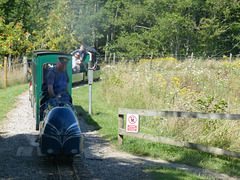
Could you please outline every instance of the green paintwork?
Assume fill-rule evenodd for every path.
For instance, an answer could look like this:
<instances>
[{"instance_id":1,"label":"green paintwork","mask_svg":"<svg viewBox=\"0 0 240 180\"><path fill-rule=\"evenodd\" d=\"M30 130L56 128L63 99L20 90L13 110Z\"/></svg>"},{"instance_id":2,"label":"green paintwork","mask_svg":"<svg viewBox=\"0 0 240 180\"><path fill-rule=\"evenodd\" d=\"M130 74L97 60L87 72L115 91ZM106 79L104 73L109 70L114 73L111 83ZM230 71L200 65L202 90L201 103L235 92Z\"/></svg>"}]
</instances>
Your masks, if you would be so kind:
<instances>
[{"instance_id":1,"label":"green paintwork","mask_svg":"<svg viewBox=\"0 0 240 180\"><path fill-rule=\"evenodd\" d=\"M43 64L48 63L57 63L59 54L60 55L63 55L69 57L71 60L72 58L71 54L68 54L56 51L38 50L40 51L33 51L32 60L32 77L33 97L33 115L36 119L36 128L38 131L39 125L39 116L40 100L42 92L41 89L42 85L43 73L42 68L43 70ZM69 77L69 92L71 96L72 90L72 61L70 60L68 64L67 70Z\"/></svg>"}]
</instances>

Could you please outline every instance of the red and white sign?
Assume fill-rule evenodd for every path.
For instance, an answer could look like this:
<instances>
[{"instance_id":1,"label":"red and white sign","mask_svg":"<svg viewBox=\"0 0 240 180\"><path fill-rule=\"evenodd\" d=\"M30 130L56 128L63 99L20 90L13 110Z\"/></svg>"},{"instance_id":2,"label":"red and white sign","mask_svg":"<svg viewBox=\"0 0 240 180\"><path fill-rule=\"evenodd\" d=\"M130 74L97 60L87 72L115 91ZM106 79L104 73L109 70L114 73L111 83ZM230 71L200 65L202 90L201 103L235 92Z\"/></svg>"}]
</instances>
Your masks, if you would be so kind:
<instances>
[{"instance_id":1,"label":"red and white sign","mask_svg":"<svg viewBox=\"0 0 240 180\"><path fill-rule=\"evenodd\" d=\"M129 132L136 132L136 134L139 130L139 115L137 114L127 114L126 127L126 131Z\"/></svg>"}]
</instances>

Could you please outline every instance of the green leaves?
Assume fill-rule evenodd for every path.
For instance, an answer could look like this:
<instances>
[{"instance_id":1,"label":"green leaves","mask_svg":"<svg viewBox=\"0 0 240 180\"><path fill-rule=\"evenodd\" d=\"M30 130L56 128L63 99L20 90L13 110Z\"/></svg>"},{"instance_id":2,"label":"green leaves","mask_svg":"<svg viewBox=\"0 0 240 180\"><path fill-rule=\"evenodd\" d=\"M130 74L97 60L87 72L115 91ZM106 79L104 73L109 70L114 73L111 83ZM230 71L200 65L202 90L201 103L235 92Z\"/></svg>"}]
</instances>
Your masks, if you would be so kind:
<instances>
[{"instance_id":1,"label":"green leaves","mask_svg":"<svg viewBox=\"0 0 240 180\"><path fill-rule=\"evenodd\" d=\"M0 5L0 35L0 43L5 46L0 51L3 53L24 53L29 52L34 49L47 49L64 51L64 52L79 48L80 44L92 46L107 53L112 52L137 56L151 55L151 53L165 55L174 54L177 58L180 54L188 57L193 51L195 55L219 55L231 53L234 55L239 53L240 48L239 44L240 38L239 34L240 22L240 3L235 0L208 0L204 1L200 0L134 0L130 1L126 0L53 0L49 1L43 0L1 0ZM4 34L13 34L10 32L6 32L17 24L21 24L21 31L13 36L19 37L24 36L29 42L23 43L19 45L17 39L6 38ZM8 43L9 40L14 41L14 47L7 47Z\"/></svg>"},{"instance_id":2,"label":"green leaves","mask_svg":"<svg viewBox=\"0 0 240 180\"><path fill-rule=\"evenodd\" d=\"M224 113L228 106L228 103L223 99L219 101L216 101L214 97L215 96L210 95L205 99L198 99L197 101L199 109L202 112L207 112L211 113L209 112L216 113Z\"/></svg>"}]
</instances>

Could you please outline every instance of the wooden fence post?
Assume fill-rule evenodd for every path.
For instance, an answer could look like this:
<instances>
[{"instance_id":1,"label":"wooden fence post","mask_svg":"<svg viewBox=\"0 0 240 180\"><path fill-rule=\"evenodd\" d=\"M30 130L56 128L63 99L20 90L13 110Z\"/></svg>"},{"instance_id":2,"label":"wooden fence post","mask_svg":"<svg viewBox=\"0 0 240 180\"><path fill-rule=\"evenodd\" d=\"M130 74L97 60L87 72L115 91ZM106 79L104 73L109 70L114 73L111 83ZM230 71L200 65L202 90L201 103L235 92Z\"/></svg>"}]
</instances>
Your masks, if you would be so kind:
<instances>
[{"instance_id":1,"label":"wooden fence post","mask_svg":"<svg viewBox=\"0 0 240 180\"><path fill-rule=\"evenodd\" d=\"M230 53L230 62L232 62L232 53Z\"/></svg>"},{"instance_id":2,"label":"wooden fence post","mask_svg":"<svg viewBox=\"0 0 240 180\"><path fill-rule=\"evenodd\" d=\"M106 65L107 63L107 54L105 50L105 56L104 61Z\"/></svg>"},{"instance_id":3,"label":"wooden fence post","mask_svg":"<svg viewBox=\"0 0 240 180\"><path fill-rule=\"evenodd\" d=\"M113 56L113 65L115 65L115 63L116 53L114 53Z\"/></svg>"},{"instance_id":4,"label":"wooden fence post","mask_svg":"<svg viewBox=\"0 0 240 180\"><path fill-rule=\"evenodd\" d=\"M193 51L191 54L191 66L192 68L193 58Z\"/></svg>"},{"instance_id":5,"label":"wooden fence post","mask_svg":"<svg viewBox=\"0 0 240 180\"><path fill-rule=\"evenodd\" d=\"M151 52L151 58L150 67L150 71L152 68L152 64L153 56L153 52Z\"/></svg>"},{"instance_id":6,"label":"wooden fence post","mask_svg":"<svg viewBox=\"0 0 240 180\"><path fill-rule=\"evenodd\" d=\"M118 130L119 128L123 129L124 127L124 115L123 114L119 114L118 121ZM118 145L122 145L123 143L123 135L120 135L118 132Z\"/></svg>"},{"instance_id":7,"label":"wooden fence post","mask_svg":"<svg viewBox=\"0 0 240 180\"><path fill-rule=\"evenodd\" d=\"M7 85L7 57L4 57L4 86L6 89Z\"/></svg>"},{"instance_id":8,"label":"wooden fence post","mask_svg":"<svg viewBox=\"0 0 240 180\"><path fill-rule=\"evenodd\" d=\"M109 60L109 64L111 64L111 61L112 53L110 53Z\"/></svg>"},{"instance_id":9,"label":"wooden fence post","mask_svg":"<svg viewBox=\"0 0 240 180\"><path fill-rule=\"evenodd\" d=\"M28 65L27 58L25 55L23 58L24 70L25 78L25 82L29 81L28 80Z\"/></svg>"}]
</instances>

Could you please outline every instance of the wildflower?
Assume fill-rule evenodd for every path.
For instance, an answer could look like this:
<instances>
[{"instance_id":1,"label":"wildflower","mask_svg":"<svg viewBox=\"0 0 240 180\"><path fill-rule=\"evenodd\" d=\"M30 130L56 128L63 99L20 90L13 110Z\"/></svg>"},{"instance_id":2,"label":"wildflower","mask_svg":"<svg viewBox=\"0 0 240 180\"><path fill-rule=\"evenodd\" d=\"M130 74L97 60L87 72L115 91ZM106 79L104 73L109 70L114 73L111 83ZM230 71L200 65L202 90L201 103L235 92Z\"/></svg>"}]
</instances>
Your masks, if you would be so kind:
<instances>
[{"instance_id":1,"label":"wildflower","mask_svg":"<svg viewBox=\"0 0 240 180\"><path fill-rule=\"evenodd\" d=\"M153 74L157 77L160 77L160 74Z\"/></svg>"},{"instance_id":2,"label":"wildflower","mask_svg":"<svg viewBox=\"0 0 240 180\"><path fill-rule=\"evenodd\" d=\"M0 68L4 68L3 67L0 63Z\"/></svg>"},{"instance_id":3,"label":"wildflower","mask_svg":"<svg viewBox=\"0 0 240 180\"><path fill-rule=\"evenodd\" d=\"M227 58L227 56L225 55L223 55L223 58Z\"/></svg>"},{"instance_id":4,"label":"wildflower","mask_svg":"<svg viewBox=\"0 0 240 180\"><path fill-rule=\"evenodd\" d=\"M177 81L181 81L176 77L174 77L173 80Z\"/></svg>"}]
</instances>

